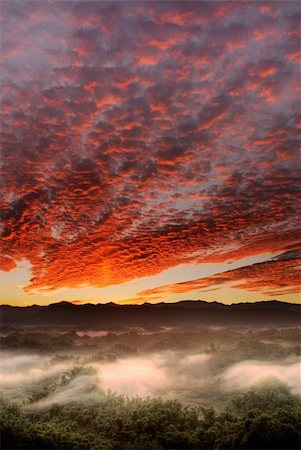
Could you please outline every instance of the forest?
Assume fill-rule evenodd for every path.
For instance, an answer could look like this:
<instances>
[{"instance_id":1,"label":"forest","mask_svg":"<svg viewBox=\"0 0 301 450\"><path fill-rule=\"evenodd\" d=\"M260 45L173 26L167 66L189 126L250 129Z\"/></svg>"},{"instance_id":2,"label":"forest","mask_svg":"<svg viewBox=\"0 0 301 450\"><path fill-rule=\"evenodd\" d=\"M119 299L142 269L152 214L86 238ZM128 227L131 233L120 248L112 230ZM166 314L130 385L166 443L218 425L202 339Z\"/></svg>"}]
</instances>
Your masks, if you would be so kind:
<instances>
[{"instance_id":1,"label":"forest","mask_svg":"<svg viewBox=\"0 0 301 450\"><path fill-rule=\"evenodd\" d=\"M2 449L82 449L125 450L194 449L297 449L301 447L301 389L300 382L301 352L299 328L266 328L260 329L211 327L207 328L195 327L162 328L154 331L132 328L125 330L67 330L3 327L1 337L1 372L0 376Z\"/></svg>"}]
</instances>

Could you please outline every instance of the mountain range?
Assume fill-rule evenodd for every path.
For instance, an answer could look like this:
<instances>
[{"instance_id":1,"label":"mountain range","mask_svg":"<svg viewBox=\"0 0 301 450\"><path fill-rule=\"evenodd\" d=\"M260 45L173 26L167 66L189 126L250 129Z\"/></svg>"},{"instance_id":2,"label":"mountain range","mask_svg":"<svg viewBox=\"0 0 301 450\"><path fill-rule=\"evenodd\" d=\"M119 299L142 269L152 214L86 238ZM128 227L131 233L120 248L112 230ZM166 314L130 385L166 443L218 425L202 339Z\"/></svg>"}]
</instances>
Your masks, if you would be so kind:
<instances>
[{"instance_id":1,"label":"mountain range","mask_svg":"<svg viewBox=\"0 0 301 450\"><path fill-rule=\"evenodd\" d=\"M286 303L273 300L253 303L243 303L228 305L216 302L194 301L188 300L175 303L161 303L153 304L145 303L141 305L121 305L113 303L76 305L69 302L61 302L43 306L36 305L21 307L6 305L0 305L1 327L37 327L42 328L47 327L69 329L109 329L121 327L142 327L146 329L161 327L190 326L242 326L246 327L301 326L301 304Z\"/></svg>"}]
</instances>

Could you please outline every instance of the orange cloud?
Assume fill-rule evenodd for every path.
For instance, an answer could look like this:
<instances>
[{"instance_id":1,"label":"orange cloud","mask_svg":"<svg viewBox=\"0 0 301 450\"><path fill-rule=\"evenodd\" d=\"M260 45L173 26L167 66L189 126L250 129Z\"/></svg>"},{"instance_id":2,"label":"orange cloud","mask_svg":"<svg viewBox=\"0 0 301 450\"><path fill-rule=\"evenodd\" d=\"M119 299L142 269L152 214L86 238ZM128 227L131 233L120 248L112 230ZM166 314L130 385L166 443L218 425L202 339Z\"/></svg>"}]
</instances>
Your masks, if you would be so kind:
<instances>
[{"instance_id":1,"label":"orange cloud","mask_svg":"<svg viewBox=\"0 0 301 450\"><path fill-rule=\"evenodd\" d=\"M296 215L299 184L297 168L299 143L296 92L300 89L296 61L299 44L294 1L287 5L277 4L271 13L268 6L254 3L152 2L143 8L133 2L77 2L71 9L68 3L58 2L53 6L41 1L24 5L13 1L3 3L4 20L2 34L4 84L2 110L2 236L2 270L12 270L19 260L27 259L32 265L32 278L26 289L53 289L86 285L105 286L155 274L182 263L223 262L268 251L281 251L297 242L299 225ZM260 290L253 278L241 283ZM262 272L262 285L269 274Z\"/></svg>"},{"instance_id":2,"label":"orange cloud","mask_svg":"<svg viewBox=\"0 0 301 450\"><path fill-rule=\"evenodd\" d=\"M195 290L203 292L211 291L221 289L223 285L227 284L234 288L238 288L248 291L255 291L264 293L267 295L272 296L295 293L300 293L300 266L301 260L300 251L291 251L283 254L273 260L248 266L243 267L214 275L204 278L162 286L137 293L137 298L142 299L164 298L164 295L185 293Z\"/></svg>"}]
</instances>

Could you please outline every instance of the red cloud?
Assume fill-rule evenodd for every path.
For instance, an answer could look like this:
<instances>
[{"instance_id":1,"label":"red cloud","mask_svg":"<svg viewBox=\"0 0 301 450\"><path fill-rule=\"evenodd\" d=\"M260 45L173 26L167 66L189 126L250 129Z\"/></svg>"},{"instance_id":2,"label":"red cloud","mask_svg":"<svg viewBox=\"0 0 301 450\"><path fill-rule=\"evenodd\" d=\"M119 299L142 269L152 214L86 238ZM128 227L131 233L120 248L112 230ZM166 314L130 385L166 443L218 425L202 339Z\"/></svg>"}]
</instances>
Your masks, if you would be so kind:
<instances>
[{"instance_id":1,"label":"red cloud","mask_svg":"<svg viewBox=\"0 0 301 450\"><path fill-rule=\"evenodd\" d=\"M18 2L10 1L3 4L4 23L3 30L2 175L3 270L11 270L20 259L28 259L32 266L32 279L27 289L52 289L85 285L104 286L158 273L163 270L185 262L218 262L271 251L281 251L298 240L299 224L296 217L298 182L297 163L299 143L296 132L298 124L296 93L299 87L296 59L299 44L294 3L276 6L271 13L268 6L231 2L211 5L207 2L177 3L150 2L144 9L135 3L79 2L71 8L68 3L58 2L52 7L43 2L32 2L24 7ZM253 279L245 282L245 287L261 288ZM250 25L245 24L245 17L250 17Z\"/></svg>"}]
</instances>

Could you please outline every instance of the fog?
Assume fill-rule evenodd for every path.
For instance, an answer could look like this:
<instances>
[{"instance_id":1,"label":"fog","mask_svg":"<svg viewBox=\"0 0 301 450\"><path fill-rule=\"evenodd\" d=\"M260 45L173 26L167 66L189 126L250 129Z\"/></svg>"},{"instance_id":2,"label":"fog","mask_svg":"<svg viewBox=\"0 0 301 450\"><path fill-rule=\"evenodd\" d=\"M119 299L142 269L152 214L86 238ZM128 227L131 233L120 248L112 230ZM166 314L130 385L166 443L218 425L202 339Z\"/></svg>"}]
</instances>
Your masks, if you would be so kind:
<instances>
[{"instance_id":1,"label":"fog","mask_svg":"<svg viewBox=\"0 0 301 450\"><path fill-rule=\"evenodd\" d=\"M98 337L107 336L109 332L110 331L104 330L100 331L77 331L76 334L81 337L84 336L94 337Z\"/></svg>"},{"instance_id":2,"label":"fog","mask_svg":"<svg viewBox=\"0 0 301 450\"><path fill-rule=\"evenodd\" d=\"M11 387L18 385L22 386L31 383L36 383L42 380L52 378L67 370L74 365L72 361L70 361L61 363L51 364L51 359L49 356L34 354L15 354L11 352L6 352L0 351L0 389Z\"/></svg>"},{"instance_id":3,"label":"fog","mask_svg":"<svg viewBox=\"0 0 301 450\"><path fill-rule=\"evenodd\" d=\"M65 386L60 387L57 391L50 395L45 399L40 400L35 403L34 407L42 407L49 406L53 404L62 403L67 403L75 401L84 402L90 402L95 400L96 396L104 392L101 388L98 378L95 374L87 374L85 375L79 375L69 383Z\"/></svg>"},{"instance_id":4,"label":"fog","mask_svg":"<svg viewBox=\"0 0 301 450\"><path fill-rule=\"evenodd\" d=\"M230 391L247 389L251 386L266 378L274 377L286 383L291 387L293 392L297 394L301 394L301 358L295 358L293 359L289 359L278 364L259 361L244 361L229 367L221 376L221 381L224 388Z\"/></svg>"},{"instance_id":5,"label":"fog","mask_svg":"<svg viewBox=\"0 0 301 450\"><path fill-rule=\"evenodd\" d=\"M226 329L196 329L177 329L149 334L137 331L109 333L105 330L79 330L75 332L64 333L53 330L40 330L36 332L24 330L1 339L5 350L0 351L0 396L7 401L14 401L31 407L78 401L89 402L99 398L109 390L126 396L157 397L180 400L184 405L211 405L221 410L233 393L246 390L265 379L273 377L288 384L294 393L301 393L300 383L301 361L301 346L296 345L301 332L296 329L282 330L278 329L258 330L256 332Z\"/></svg>"},{"instance_id":6,"label":"fog","mask_svg":"<svg viewBox=\"0 0 301 450\"><path fill-rule=\"evenodd\" d=\"M184 390L188 387L189 382L189 378L205 379L209 374L209 368L208 361L211 357L206 354L183 355L182 353L167 351L150 356L141 358L140 357L120 359L116 362L103 365L97 365L101 385L105 389L109 389L123 394L145 396L172 396L172 393L180 388Z\"/></svg>"},{"instance_id":7,"label":"fog","mask_svg":"<svg viewBox=\"0 0 301 450\"><path fill-rule=\"evenodd\" d=\"M247 389L253 385L267 378L274 377L287 383L295 393L301 393L300 381L301 365L301 358L287 359L277 364L269 362L257 361L244 361L230 366L219 374L212 374L210 364L210 354L200 354L184 355L176 352L166 352L146 358L131 358L121 359L114 363L97 366L101 385L105 389L109 389L123 394L144 396L148 395L153 396L159 395L164 397L175 398L180 394L184 397L187 392L197 391L210 385L217 384L219 389L232 392Z\"/></svg>"},{"instance_id":8,"label":"fog","mask_svg":"<svg viewBox=\"0 0 301 450\"><path fill-rule=\"evenodd\" d=\"M87 368L86 372L77 374L74 378L64 385L57 383L54 389L46 397L36 402L35 406L44 406L56 403L62 403L76 400L91 401L108 390L130 396L160 396L167 399L176 398L186 403L206 403L211 394L218 399L223 393L244 390L268 377L275 377L287 383L295 393L301 393L300 384L301 357L288 358L275 362L252 360L246 360L235 364L229 365L225 370L213 371L213 356L206 353L186 354L182 352L170 351L164 351L146 355L131 357L123 357L111 362L90 361L82 366ZM73 367L79 365L76 357L57 362L50 355L24 354L9 352L0 352L1 365L0 382L0 389L2 396L12 399L24 400L29 394L42 387L58 381L61 376Z\"/></svg>"},{"instance_id":9,"label":"fog","mask_svg":"<svg viewBox=\"0 0 301 450\"><path fill-rule=\"evenodd\" d=\"M129 395L150 396L158 395L160 389L167 384L168 380L167 374L162 365L162 359L158 356L150 358L131 358L121 359L116 362L103 365L97 365L99 376L100 385L105 389L109 389L116 392Z\"/></svg>"}]
</instances>

